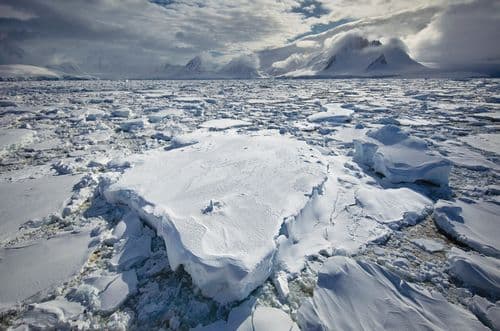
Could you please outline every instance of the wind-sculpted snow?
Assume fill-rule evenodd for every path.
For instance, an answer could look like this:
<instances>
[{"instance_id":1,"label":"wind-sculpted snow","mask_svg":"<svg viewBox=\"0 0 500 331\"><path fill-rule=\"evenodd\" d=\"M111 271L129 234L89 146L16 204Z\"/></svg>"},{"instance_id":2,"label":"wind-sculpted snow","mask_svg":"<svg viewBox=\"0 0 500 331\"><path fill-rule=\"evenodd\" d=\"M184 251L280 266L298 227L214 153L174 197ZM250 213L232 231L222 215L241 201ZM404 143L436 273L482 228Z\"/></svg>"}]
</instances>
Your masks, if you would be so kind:
<instances>
[{"instance_id":1,"label":"wind-sculpted snow","mask_svg":"<svg viewBox=\"0 0 500 331\"><path fill-rule=\"evenodd\" d=\"M326 327L352 322L350 329L378 329L379 324L390 329L482 329L468 309L487 327L498 325L498 206L500 202L498 143L498 80L388 79L180 81L18 81L0 82L0 278L0 329L143 329L274 330L298 328L293 321ZM374 51L358 59L372 63L369 74L390 72L396 63L380 45L353 38L353 44ZM339 73L348 59L325 52L318 62L332 60L330 74ZM195 58L185 69L199 78L212 69ZM238 74L252 73L237 62L225 69ZM350 258L334 258L346 273L337 273L329 259L338 255ZM325 283L335 284L335 293L326 289ZM261 62L267 67L281 59ZM299 62L297 69L309 66Z\"/></svg>"},{"instance_id":2,"label":"wind-sculpted snow","mask_svg":"<svg viewBox=\"0 0 500 331\"><path fill-rule=\"evenodd\" d=\"M170 264L174 270L182 265L205 295L212 297L221 302L241 300L269 277L273 266L273 258L276 249L274 240L284 219L297 214L306 204L313 189L322 183L326 176L326 165L317 151L303 143L287 138L272 136L248 136L230 134L199 136L199 143L169 151L154 151L147 154L115 184L104 193L109 201L125 203L142 215L164 237Z\"/></svg>"},{"instance_id":3,"label":"wind-sculpted snow","mask_svg":"<svg viewBox=\"0 0 500 331\"><path fill-rule=\"evenodd\" d=\"M403 280L393 273L382 267L372 263L360 261L345 257L338 256L328 259L319 272L317 285L314 291L313 298L305 302L299 310L298 319L299 326L304 330L426 330L488 330L472 314L461 308L447 302L442 295L422 289Z\"/></svg>"},{"instance_id":4,"label":"wind-sculpted snow","mask_svg":"<svg viewBox=\"0 0 500 331\"><path fill-rule=\"evenodd\" d=\"M500 298L500 260L490 257L481 256L472 252L466 252L457 248L453 248L450 252L448 256L450 266L449 269L449 273L465 285L482 294L496 298Z\"/></svg>"},{"instance_id":5,"label":"wind-sculpted snow","mask_svg":"<svg viewBox=\"0 0 500 331\"><path fill-rule=\"evenodd\" d=\"M448 179L451 168L450 162L442 157L431 154L428 149L427 144L424 140L411 137L405 132L395 125L389 124L377 130L368 132L365 138L361 139L355 141L355 159L359 162L365 164L370 167L375 171L382 174L390 181L394 183L405 182L425 181L440 185L448 185Z\"/></svg>"},{"instance_id":6,"label":"wind-sculpted snow","mask_svg":"<svg viewBox=\"0 0 500 331\"><path fill-rule=\"evenodd\" d=\"M434 214L434 219L438 227L443 231L456 240L476 250L481 253L499 258L500 256L500 218L500 207L498 204L481 201L475 202L467 202L459 200L453 201L440 200L436 203Z\"/></svg>"}]
</instances>

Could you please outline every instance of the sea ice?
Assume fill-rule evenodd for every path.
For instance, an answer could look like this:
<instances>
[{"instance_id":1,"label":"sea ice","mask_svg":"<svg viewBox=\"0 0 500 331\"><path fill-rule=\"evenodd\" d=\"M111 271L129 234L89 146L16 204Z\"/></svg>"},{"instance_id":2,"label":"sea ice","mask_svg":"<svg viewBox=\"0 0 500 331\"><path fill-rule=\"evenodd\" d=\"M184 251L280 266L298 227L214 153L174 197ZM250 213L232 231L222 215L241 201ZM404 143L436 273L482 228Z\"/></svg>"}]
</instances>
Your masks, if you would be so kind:
<instances>
[{"instance_id":1,"label":"sea ice","mask_svg":"<svg viewBox=\"0 0 500 331\"><path fill-rule=\"evenodd\" d=\"M462 141L475 148L485 151L494 153L500 156L500 143L499 145L500 138L500 134L496 133L487 133L483 134L472 135L460 138L458 139Z\"/></svg>"},{"instance_id":2,"label":"sea ice","mask_svg":"<svg viewBox=\"0 0 500 331\"><path fill-rule=\"evenodd\" d=\"M474 203L460 200L450 201L440 200L435 204L434 217L436 225L443 231L454 239L476 250L481 253L499 258L500 256L500 244L499 240L500 236L500 206L494 203L479 201Z\"/></svg>"},{"instance_id":3,"label":"sea ice","mask_svg":"<svg viewBox=\"0 0 500 331\"><path fill-rule=\"evenodd\" d=\"M299 331L299 329L295 322L284 312L276 308L266 307L259 306L255 308L255 299L251 298L243 303L239 306L232 309L230 313L227 321L220 321L204 326L200 326L191 330L196 331L266 331L270 330L277 331Z\"/></svg>"},{"instance_id":4,"label":"sea ice","mask_svg":"<svg viewBox=\"0 0 500 331\"><path fill-rule=\"evenodd\" d=\"M232 128L238 128L247 126L251 125L251 123L247 121L234 119L217 119L213 120L210 120L205 122L200 125L201 128L205 128L216 131L219 130L224 130Z\"/></svg>"},{"instance_id":5,"label":"sea ice","mask_svg":"<svg viewBox=\"0 0 500 331\"><path fill-rule=\"evenodd\" d=\"M385 176L389 181L394 183L405 182L414 182L419 180L426 181L439 185L447 185L451 165L449 161L441 157L430 154L427 144L424 140L412 137L398 127L393 125L387 125L375 131L368 131L365 138L354 141L355 151L354 157L357 162L362 163L370 167L375 171Z\"/></svg>"},{"instance_id":6,"label":"sea ice","mask_svg":"<svg viewBox=\"0 0 500 331\"><path fill-rule=\"evenodd\" d=\"M341 123L350 121L354 113L353 110L340 107L340 105L336 104L327 104L322 107L325 111L319 112L311 115L307 118L311 122L330 122Z\"/></svg>"},{"instance_id":7,"label":"sea ice","mask_svg":"<svg viewBox=\"0 0 500 331\"><path fill-rule=\"evenodd\" d=\"M60 213L71 196L73 187L76 183L80 180L81 176L68 176L47 176L36 179L28 179L16 182L0 182L0 240L4 240L15 234L20 226L27 221L41 220L42 218L54 213Z\"/></svg>"},{"instance_id":8,"label":"sea ice","mask_svg":"<svg viewBox=\"0 0 500 331\"><path fill-rule=\"evenodd\" d=\"M126 204L136 211L154 227L165 240L169 262L174 270L181 264L205 295L215 298L218 302L227 302L244 298L271 274L276 245L274 240L285 218L299 213L307 202L314 188L321 184L326 176L326 166L320 153L302 142L279 136L254 136L214 134L197 137L199 143L168 151L158 150L146 153L135 166L124 174L120 180L105 191L105 196L110 202Z\"/></svg>"},{"instance_id":9,"label":"sea ice","mask_svg":"<svg viewBox=\"0 0 500 331\"><path fill-rule=\"evenodd\" d=\"M15 148L21 146L28 144L34 140L36 132L32 130L26 129L5 129L1 128L0 131L0 156L6 153L10 150Z\"/></svg>"},{"instance_id":10,"label":"sea ice","mask_svg":"<svg viewBox=\"0 0 500 331\"><path fill-rule=\"evenodd\" d=\"M454 247L453 247L448 256L450 266L449 269L449 273L455 278L459 280L464 284L481 293L489 296L500 297L500 261L495 258L482 256L471 252L466 252Z\"/></svg>"},{"instance_id":11,"label":"sea ice","mask_svg":"<svg viewBox=\"0 0 500 331\"><path fill-rule=\"evenodd\" d=\"M411 242L418 247L430 253L433 253L443 251L446 247L441 243L437 241L429 239L423 238L415 238L417 239L412 239Z\"/></svg>"},{"instance_id":12,"label":"sea ice","mask_svg":"<svg viewBox=\"0 0 500 331\"><path fill-rule=\"evenodd\" d=\"M356 191L356 199L363 209L363 214L381 223L385 224L392 228L398 229L404 225L415 225L418 221L422 219L431 212L433 206L433 202L424 196L414 191L407 188L385 189L381 189L373 187L362 187Z\"/></svg>"},{"instance_id":13,"label":"sea ice","mask_svg":"<svg viewBox=\"0 0 500 331\"><path fill-rule=\"evenodd\" d=\"M9 307L45 289L58 285L77 273L83 265L90 253L89 246L91 239L89 230L75 234L66 233L49 239L40 239L20 247L4 248L0 249L0 292L0 309Z\"/></svg>"},{"instance_id":14,"label":"sea ice","mask_svg":"<svg viewBox=\"0 0 500 331\"><path fill-rule=\"evenodd\" d=\"M472 299L469 305L469 309L476 315L478 319L493 330L500 330L500 300L493 303L482 297L475 295Z\"/></svg>"},{"instance_id":15,"label":"sea ice","mask_svg":"<svg viewBox=\"0 0 500 331\"><path fill-rule=\"evenodd\" d=\"M99 309L104 312L111 312L115 310L126 300L128 296L136 293L138 281L135 269L131 269L122 273L108 276L94 277L86 280L86 283L96 288L99 293L99 300L100 304Z\"/></svg>"},{"instance_id":16,"label":"sea ice","mask_svg":"<svg viewBox=\"0 0 500 331\"><path fill-rule=\"evenodd\" d=\"M340 256L336 256L327 260L319 272L317 285L312 299L308 299L300 308L298 314L298 324L304 330L420 330L424 329L433 330L487 330L470 312L448 302L442 295L436 292L431 292L406 282L393 273L378 265Z\"/></svg>"}]
</instances>

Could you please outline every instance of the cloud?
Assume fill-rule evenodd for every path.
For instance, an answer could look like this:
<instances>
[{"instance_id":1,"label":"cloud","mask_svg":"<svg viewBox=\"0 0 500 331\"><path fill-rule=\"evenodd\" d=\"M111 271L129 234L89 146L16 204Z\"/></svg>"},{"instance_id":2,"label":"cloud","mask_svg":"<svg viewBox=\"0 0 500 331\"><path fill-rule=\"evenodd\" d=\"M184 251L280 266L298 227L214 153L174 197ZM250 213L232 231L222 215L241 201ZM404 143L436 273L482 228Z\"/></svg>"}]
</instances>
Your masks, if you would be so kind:
<instances>
[{"instance_id":1,"label":"cloud","mask_svg":"<svg viewBox=\"0 0 500 331\"><path fill-rule=\"evenodd\" d=\"M410 47L414 56L422 61L433 63L444 68L464 68L469 69L495 67L500 69L500 2L493 0L476 0L470 2L450 5L446 10L435 15L430 23L422 30L407 39L407 43Z\"/></svg>"},{"instance_id":2,"label":"cloud","mask_svg":"<svg viewBox=\"0 0 500 331\"><path fill-rule=\"evenodd\" d=\"M455 49L454 62L482 61L486 58L496 57L496 47L492 41L494 30L498 31L498 5L489 0L416 0L411 2L396 0L248 0L221 1L217 0L50 0L0 0L0 63L25 63L39 65L67 62L73 62L86 71L97 73L127 74L146 73L166 63L182 64L198 54L209 53L223 61L266 48L283 46L301 36L298 46L312 45L318 33L328 28L326 32L330 37L339 32L358 29L372 38L401 38L410 48L410 52L420 60L439 62L447 60L446 49ZM464 35L472 38L469 49L459 49L465 41ZM459 26L460 21L467 22L467 28Z\"/></svg>"}]
</instances>

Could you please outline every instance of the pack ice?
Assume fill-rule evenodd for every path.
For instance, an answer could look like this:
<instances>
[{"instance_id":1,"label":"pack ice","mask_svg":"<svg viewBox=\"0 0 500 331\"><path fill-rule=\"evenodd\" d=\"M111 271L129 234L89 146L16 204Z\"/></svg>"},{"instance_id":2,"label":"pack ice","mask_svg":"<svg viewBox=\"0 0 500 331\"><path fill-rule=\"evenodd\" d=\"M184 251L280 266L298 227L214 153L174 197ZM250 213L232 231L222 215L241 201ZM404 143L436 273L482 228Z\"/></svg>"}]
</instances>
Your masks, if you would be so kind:
<instances>
[{"instance_id":1,"label":"pack ice","mask_svg":"<svg viewBox=\"0 0 500 331\"><path fill-rule=\"evenodd\" d=\"M322 184L326 177L327 167L320 153L303 142L280 136L252 136L214 133L210 134L201 134L194 138L197 143L167 151L156 150L139 157L134 166L104 192L105 197L112 203L123 203L139 213L164 238L171 267L176 270L181 264L191 276L194 283L201 288L203 294L223 303L242 299L268 278L272 270L276 246L275 239L285 218L298 214L308 201L314 188Z\"/></svg>"},{"instance_id":2,"label":"pack ice","mask_svg":"<svg viewBox=\"0 0 500 331\"><path fill-rule=\"evenodd\" d=\"M497 204L483 201L479 201L475 203L460 200L452 201L439 200L436 204L434 212L434 219L438 227L443 231L456 240L476 250L481 253L498 258L500 257L500 245L498 239L500 236L499 220L500 208Z\"/></svg>"},{"instance_id":3,"label":"pack ice","mask_svg":"<svg viewBox=\"0 0 500 331\"><path fill-rule=\"evenodd\" d=\"M406 282L393 273L376 264L352 259L347 257L336 256L327 260L319 272L317 286L314 291L313 298L302 305L298 313L299 326L304 330L488 330L471 313L446 301L442 295L436 292L431 292Z\"/></svg>"},{"instance_id":4,"label":"pack ice","mask_svg":"<svg viewBox=\"0 0 500 331\"><path fill-rule=\"evenodd\" d=\"M433 183L437 185L448 185L448 179L451 168L451 162L439 156L432 155L425 141L419 138L411 137L408 133L403 131L397 126L390 124L377 129L368 131L365 137L354 141L355 151L354 159L358 162L364 164L383 175L392 183L406 182L425 181Z\"/></svg>"}]
</instances>

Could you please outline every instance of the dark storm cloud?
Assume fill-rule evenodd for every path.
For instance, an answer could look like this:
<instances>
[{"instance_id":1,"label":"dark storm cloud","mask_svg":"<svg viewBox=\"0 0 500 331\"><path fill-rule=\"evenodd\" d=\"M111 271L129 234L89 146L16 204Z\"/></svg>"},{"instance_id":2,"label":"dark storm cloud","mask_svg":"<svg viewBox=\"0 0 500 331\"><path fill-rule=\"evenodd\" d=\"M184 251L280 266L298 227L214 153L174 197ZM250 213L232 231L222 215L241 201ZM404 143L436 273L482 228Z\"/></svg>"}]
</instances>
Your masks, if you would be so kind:
<instances>
[{"instance_id":1,"label":"dark storm cloud","mask_svg":"<svg viewBox=\"0 0 500 331\"><path fill-rule=\"evenodd\" d=\"M417 58L438 63L445 62L449 55L444 54L446 49L456 49L456 63L472 63L487 58L495 60L497 56L497 45L492 40L498 40L498 4L489 0L466 1L458 0L452 3L447 0L416 0L412 2L392 0L329 1L325 0L238 0L231 1L209 0L202 1L175 0L0 0L0 63L24 63L43 65L72 62L91 72L147 72L166 63L183 63L198 54L215 54L222 59L255 51L263 48L280 46L300 35L317 33L323 31L317 27L329 27L336 22L342 22L342 30L361 27L368 32L387 37L399 37L406 41ZM466 38L472 38L471 47L460 49L460 45L466 43ZM467 29L459 26L460 21L466 22Z\"/></svg>"}]
</instances>

